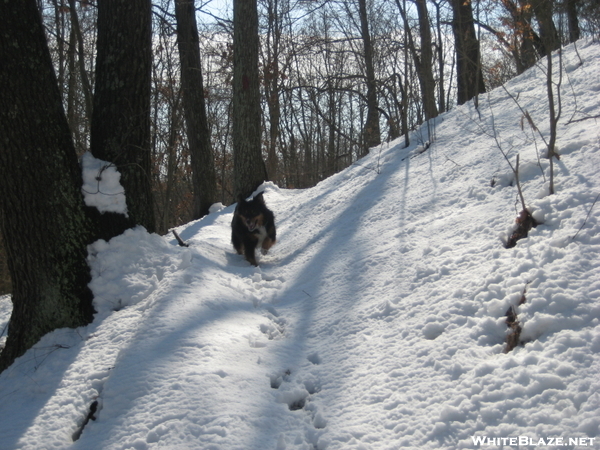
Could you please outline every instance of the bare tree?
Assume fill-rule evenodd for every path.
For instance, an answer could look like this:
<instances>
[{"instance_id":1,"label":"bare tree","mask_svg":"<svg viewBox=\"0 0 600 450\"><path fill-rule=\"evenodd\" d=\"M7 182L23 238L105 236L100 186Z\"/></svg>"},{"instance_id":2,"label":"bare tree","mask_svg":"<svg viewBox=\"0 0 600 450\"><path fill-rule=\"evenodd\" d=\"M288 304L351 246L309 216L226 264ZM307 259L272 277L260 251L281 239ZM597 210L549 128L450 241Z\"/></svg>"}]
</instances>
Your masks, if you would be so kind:
<instances>
[{"instance_id":1,"label":"bare tree","mask_svg":"<svg viewBox=\"0 0 600 450\"><path fill-rule=\"evenodd\" d=\"M214 159L208 126L206 111L204 86L200 59L199 40L195 14L194 0L175 0L175 6L177 25L177 38L181 67L181 81L183 92L183 101L188 141L190 151L194 186L194 195L192 219L197 219L207 214L211 205L216 201L216 185Z\"/></svg>"},{"instance_id":2,"label":"bare tree","mask_svg":"<svg viewBox=\"0 0 600 450\"><path fill-rule=\"evenodd\" d=\"M427 7L425 0L414 0L417 9L419 25L420 45L420 52L413 38L406 8L406 2L400 3L400 0L395 0L402 17L408 41L407 44L416 68L421 90L421 98L426 121L437 116L438 112L435 99L435 82L433 74L433 49L431 33L431 29Z\"/></svg>"},{"instance_id":3,"label":"bare tree","mask_svg":"<svg viewBox=\"0 0 600 450\"><path fill-rule=\"evenodd\" d=\"M508 26L509 42L508 47L513 55L515 62L518 75L535 64L539 55L541 55L541 41L538 34L534 31L531 25L533 17L533 11L529 4L528 0L503 0L502 5L505 11L508 15L504 21Z\"/></svg>"},{"instance_id":4,"label":"bare tree","mask_svg":"<svg viewBox=\"0 0 600 450\"><path fill-rule=\"evenodd\" d=\"M581 34L579 23L578 13L577 8L581 0L565 0L563 3L567 15L568 23L569 37L568 42L575 42L580 38Z\"/></svg>"},{"instance_id":5,"label":"bare tree","mask_svg":"<svg viewBox=\"0 0 600 450\"><path fill-rule=\"evenodd\" d=\"M233 85L233 141L234 163L234 189L236 197L240 195L247 197L262 183L267 179L266 167L262 158L261 139L261 117L259 73L258 65L259 57L258 17L256 0L234 0L234 37L233 46L234 62Z\"/></svg>"},{"instance_id":6,"label":"bare tree","mask_svg":"<svg viewBox=\"0 0 600 450\"><path fill-rule=\"evenodd\" d=\"M532 6L534 13L539 25L541 44L542 42L542 57L561 47L560 46L560 39L552 17L554 12L554 0L530 0L530 5Z\"/></svg>"},{"instance_id":7,"label":"bare tree","mask_svg":"<svg viewBox=\"0 0 600 450\"><path fill-rule=\"evenodd\" d=\"M75 0L69 0L70 23L71 27L69 47L69 85L67 102L68 106L67 115L76 146L81 154L89 144L89 133L92 114L93 100L93 93L92 84L86 66L86 56L91 55L91 50L86 52L86 48L84 40L82 28ZM79 98L83 106L83 111L78 114L76 104ZM78 79L80 88L78 93Z\"/></svg>"},{"instance_id":8,"label":"bare tree","mask_svg":"<svg viewBox=\"0 0 600 450\"><path fill-rule=\"evenodd\" d=\"M88 287L90 273L86 261L86 247L92 237L92 225L86 216L81 191L82 179L39 13L35 0L25 0L17 2L0 2L0 83L3 87L0 91L0 188L0 212L2 233L12 280L12 299L13 307L6 344L0 355L0 372L7 367L45 334L56 328L81 326L91 322L93 314L92 294Z\"/></svg>"},{"instance_id":9,"label":"bare tree","mask_svg":"<svg viewBox=\"0 0 600 450\"><path fill-rule=\"evenodd\" d=\"M373 49L371 34L369 30L369 22L367 12L366 0L358 0L360 21L361 37L363 42L365 67L367 90L367 116L364 131L364 153L366 154L369 148L379 145L381 142L381 136L379 122L379 111L377 97L377 84L375 76Z\"/></svg>"},{"instance_id":10,"label":"bare tree","mask_svg":"<svg viewBox=\"0 0 600 450\"><path fill-rule=\"evenodd\" d=\"M121 174L121 183L124 187L127 204L127 216L115 213L105 213L97 219L102 221L101 237L110 238L139 223L152 233L155 229L154 205L151 188L150 112L151 60L151 0L114 0L98 2L98 31L95 92L91 128L91 152L97 158L114 164Z\"/></svg>"},{"instance_id":11,"label":"bare tree","mask_svg":"<svg viewBox=\"0 0 600 450\"><path fill-rule=\"evenodd\" d=\"M466 2L462 0L450 0L453 11L453 15L452 26L455 39L455 43L457 59L457 104L463 104L479 94L486 93L481 65L479 42L476 36L471 2Z\"/></svg>"},{"instance_id":12,"label":"bare tree","mask_svg":"<svg viewBox=\"0 0 600 450\"><path fill-rule=\"evenodd\" d=\"M265 37L266 41L263 47L263 78L265 93L265 100L268 110L268 118L267 172L271 181L280 182L279 160L277 150L280 138L281 103L280 99L281 93L281 82L285 66L286 59L283 48L284 40L285 15L289 10L289 2L280 0L267 0L263 3L266 10L266 30Z\"/></svg>"}]
</instances>

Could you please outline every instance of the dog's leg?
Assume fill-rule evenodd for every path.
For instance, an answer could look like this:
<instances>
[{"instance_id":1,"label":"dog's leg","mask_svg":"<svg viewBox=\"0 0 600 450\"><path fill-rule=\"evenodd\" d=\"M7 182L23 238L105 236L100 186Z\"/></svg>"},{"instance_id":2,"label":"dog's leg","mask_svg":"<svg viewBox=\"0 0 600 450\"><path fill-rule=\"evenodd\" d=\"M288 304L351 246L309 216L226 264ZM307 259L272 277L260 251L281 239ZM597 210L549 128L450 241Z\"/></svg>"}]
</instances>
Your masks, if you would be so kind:
<instances>
[{"instance_id":1,"label":"dog's leg","mask_svg":"<svg viewBox=\"0 0 600 450\"><path fill-rule=\"evenodd\" d=\"M232 235L232 242L235 249L238 254L243 254L244 252L244 246L242 241L235 233L233 234Z\"/></svg>"},{"instance_id":2,"label":"dog's leg","mask_svg":"<svg viewBox=\"0 0 600 450\"><path fill-rule=\"evenodd\" d=\"M258 266L258 264L255 257L255 247L253 246L244 246L244 252L246 260L255 266Z\"/></svg>"},{"instance_id":3,"label":"dog's leg","mask_svg":"<svg viewBox=\"0 0 600 450\"><path fill-rule=\"evenodd\" d=\"M267 254L268 250L276 243L276 229L272 221L267 225L266 234L261 246L262 248L261 250L263 254Z\"/></svg>"},{"instance_id":4,"label":"dog's leg","mask_svg":"<svg viewBox=\"0 0 600 450\"><path fill-rule=\"evenodd\" d=\"M270 238L269 236L266 236L262 243L262 251L261 249L262 254L266 255L267 254L269 249L275 244L275 240Z\"/></svg>"}]
</instances>

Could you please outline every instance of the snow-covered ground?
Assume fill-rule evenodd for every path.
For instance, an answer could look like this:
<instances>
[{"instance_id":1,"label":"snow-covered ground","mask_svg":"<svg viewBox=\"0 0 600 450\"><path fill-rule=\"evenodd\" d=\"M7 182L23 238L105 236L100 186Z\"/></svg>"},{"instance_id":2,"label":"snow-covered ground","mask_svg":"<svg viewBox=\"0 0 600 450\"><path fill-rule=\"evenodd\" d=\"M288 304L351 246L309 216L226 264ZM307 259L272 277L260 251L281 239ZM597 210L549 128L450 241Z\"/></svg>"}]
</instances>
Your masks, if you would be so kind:
<instances>
[{"instance_id":1,"label":"snow-covered ground","mask_svg":"<svg viewBox=\"0 0 600 450\"><path fill-rule=\"evenodd\" d=\"M137 229L89 248L97 315L92 325L74 330L58 330L45 337L0 376L0 450L29 449L115 450L120 449L292 450L514 448L600 448L600 200L600 134L600 100L600 44L583 41L563 53L562 112L557 143L561 158L556 164L556 195L547 195L548 159L537 159L545 144L523 120L523 113L503 88L481 97L478 112L471 102L437 118L430 128L436 134L427 148L427 126L414 133L408 149L399 140L375 149L355 165L307 190L287 190L265 183L265 200L276 216L279 241L255 268L234 252L229 239L233 205L177 230L190 247L179 247L171 235L162 237ZM543 63L505 85L547 138L549 127L544 67ZM502 246L520 209L510 168L495 142L494 134L514 164L518 152L526 203L542 223L512 249ZM503 352L508 331L505 314L514 305L524 342L510 353ZM9 299L0 299L0 331L9 318ZM94 418L80 431L92 404L97 406Z\"/></svg>"}]
</instances>

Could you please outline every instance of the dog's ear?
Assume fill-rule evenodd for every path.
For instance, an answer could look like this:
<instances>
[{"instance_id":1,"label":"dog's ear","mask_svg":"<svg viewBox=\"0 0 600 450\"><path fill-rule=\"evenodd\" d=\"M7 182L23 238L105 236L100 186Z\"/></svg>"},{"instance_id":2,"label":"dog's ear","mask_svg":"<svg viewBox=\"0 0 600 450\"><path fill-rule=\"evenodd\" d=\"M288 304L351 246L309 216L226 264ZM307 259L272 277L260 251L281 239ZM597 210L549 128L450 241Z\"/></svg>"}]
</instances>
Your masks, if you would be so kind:
<instances>
[{"instance_id":1,"label":"dog's ear","mask_svg":"<svg viewBox=\"0 0 600 450\"><path fill-rule=\"evenodd\" d=\"M264 205L265 203L263 196L264 192L261 192L252 199L257 201Z\"/></svg>"},{"instance_id":2,"label":"dog's ear","mask_svg":"<svg viewBox=\"0 0 600 450\"><path fill-rule=\"evenodd\" d=\"M243 194L238 194L237 201L238 204L243 203L245 202L245 198L244 198Z\"/></svg>"}]
</instances>

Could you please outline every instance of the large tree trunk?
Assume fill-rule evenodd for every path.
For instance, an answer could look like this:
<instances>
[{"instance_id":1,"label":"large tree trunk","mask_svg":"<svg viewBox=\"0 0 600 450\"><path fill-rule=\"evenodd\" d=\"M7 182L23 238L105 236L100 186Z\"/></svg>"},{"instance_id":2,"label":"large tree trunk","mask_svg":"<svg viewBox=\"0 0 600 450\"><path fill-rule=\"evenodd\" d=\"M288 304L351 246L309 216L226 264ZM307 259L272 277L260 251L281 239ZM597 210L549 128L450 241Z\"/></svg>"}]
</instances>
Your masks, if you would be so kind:
<instances>
[{"instance_id":1,"label":"large tree trunk","mask_svg":"<svg viewBox=\"0 0 600 450\"><path fill-rule=\"evenodd\" d=\"M373 49L369 28L366 4L366 0L358 0L359 6L359 13L361 25L361 35L364 47L364 56L366 72L367 88L367 115L364 132L364 143L363 154L367 154L369 149L380 144L381 140L377 94L377 87L374 68Z\"/></svg>"},{"instance_id":2,"label":"large tree trunk","mask_svg":"<svg viewBox=\"0 0 600 450\"><path fill-rule=\"evenodd\" d=\"M82 178L61 99L41 20L35 0L21 0L13 2L0 2L0 137L0 209L1 225L13 286L12 298L13 306L6 345L0 356L0 371L7 367L45 334L57 328L83 326L93 319L92 294L88 287L90 273L86 261L86 247L92 234L90 221L86 218L81 190Z\"/></svg>"},{"instance_id":3,"label":"large tree trunk","mask_svg":"<svg viewBox=\"0 0 600 450\"><path fill-rule=\"evenodd\" d=\"M155 231L154 206L151 189L150 108L151 64L151 0L99 0L98 5L98 30L95 89L91 128L91 152L97 158L113 163L121 174L121 182L125 191L128 217L114 213L105 213L98 218L102 223L101 237L108 239L137 224L142 225L150 232Z\"/></svg>"},{"instance_id":4,"label":"large tree trunk","mask_svg":"<svg viewBox=\"0 0 600 450\"><path fill-rule=\"evenodd\" d=\"M415 64L419 81L425 119L428 120L438 115L438 111L435 99L435 82L433 74L433 49L429 19L429 17L425 0L414 0L416 5L419 19L420 47L420 54L417 49L411 33L406 10L406 4L401 4L400 0L396 0L396 4L403 19L404 26L407 31L406 35L408 39L408 46Z\"/></svg>"},{"instance_id":5,"label":"large tree trunk","mask_svg":"<svg viewBox=\"0 0 600 450\"><path fill-rule=\"evenodd\" d=\"M543 49L542 52L542 57L561 47L560 46L560 39L558 35L558 32L552 18L554 7L554 0L531 0L531 4L540 29L540 37Z\"/></svg>"},{"instance_id":6,"label":"large tree trunk","mask_svg":"<svg viewBox=\"0 0 600 450\"><path fill-rule=\"evenodd\" d=\"M511 20L510 26L514 35L512 40L513 44L512 52L514 56L516 65L517 73L520 74L537 63L538 56L542 55L542 46L540 38L531 26L533 15L533 10L528 0L503 0L502 4L505 10L510 14Z\"/></svg>"},{"instance_id":7,"label":"large tree trunk","mask_svg":"<svg viewBox=\"0 0 600 450\"><path fill-rule=\"evenodd\" d=\"M427 7L426 0L415 0L419 19L419 25L421 45L421 63L418 69L421 86L425 116L426 120L436 117L438 114L435 97L435 82L433 74L433 48L431 34L431 27Z\"/></svg>"},{"instance_id":8,"label":"large tree trunk","mask_svg":"<svg viewBox=\"0 0 600 450\"><path fill-rule=\"evenodd\" d=\"M240 195L247 197L267 179L266 167L262 158L261 143L261 117L259 72L258 68L259 50L257 0L234 0L234 36L233 107L233 130L232 135L234 159L234 194L236 198Z\"/></svg>"},{"instance_id":9,"label":"large tree trunk","mask_svg":"<svg viewBox=\"0 0 600 450\"><path fill-rule=\"evenodd\" d=\"M569 38L570 43L577 41L580 37L580 32L579 21L578 17L577 6L580 0L565 0L565 7L567 15L568 20Z\"/></svg>"},{"instance_id":10,"label":"large tree trunk","mask_svg":"<svg viewBox=\"0 0 600 450\"><path fill-rule=\"evenodd\" d=\"M436 23L437 41L436 46L438 62L438 88L439 92L438 97L438 105L439 103L438 113L446 111L445 90L445 81L444 68L446 64L444 54L442 24L440 5L441 2L434 2L433 3L436 9Z\"/></svg>"},{"instance_id":11,"label":"large tree trunk","mask_svg":"<svg viewBox=\"0 0 600 450\"><path fill-rule=\"evenodd\" d=\"M91 85L87 73L85 65L85 54L84 43L78 16L75 0L69 0L69 5L71 21L72 33L74 33L77 41L77 48L79 65L79 69L82 86L82 94L84 99L85 109L85 117L87 122L91 119L92 113L93 98ZM74 77L75 75L74 71L72 71L70 76Z\"/></svg>"},{"instance_id":12,"label":"large tree trunk","mask_svg":"<svg viewBox=\"0 0 600 450\"><path fill-rule=\"evenodd\" d=\"M280 12L278 0L271 0L267 2L268 18L268 31L266 37L267 41L266 50L266 66L264 70L264 84L266 101L269 113L269 138L267 156L267 172L269 177L272 181L279 182L280 177L277 150L277 145L280 134L281 107L280 102L280 88L279 84L280 76L280 68L279 64L280 52L280 44L282 32Z\"/></svg>"},{"instance_id":13,"label":"large tree trunk","mask_svg":"<svg viewBox=\"0 0 600 450\"><path fill-rule=\"evenodd\" d=\"M190 151L194 189L193 204L193 219L197 219L207 214L211 205L216 201L216 181L213 152L211 145L206 110L199 47L199 40L195 15L194 0L176 0L177 40L181 66L181 81L183 92L183 102L188 141Z\"/></svg>"},{"instance_id":14,"label":"large tree trunk","mask_svg":"<svg viewBox=\"0 0 600 450\"><path fill-rule=\"evenodd\" d=\"M479 44L475 31L471 2L462 0L450 0L453 11L453 19L452 23L457 57L457 103L461 105L478 95L486 92L484 82L481 64Z\"/></svg>"}]
</instances>

